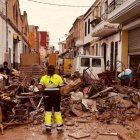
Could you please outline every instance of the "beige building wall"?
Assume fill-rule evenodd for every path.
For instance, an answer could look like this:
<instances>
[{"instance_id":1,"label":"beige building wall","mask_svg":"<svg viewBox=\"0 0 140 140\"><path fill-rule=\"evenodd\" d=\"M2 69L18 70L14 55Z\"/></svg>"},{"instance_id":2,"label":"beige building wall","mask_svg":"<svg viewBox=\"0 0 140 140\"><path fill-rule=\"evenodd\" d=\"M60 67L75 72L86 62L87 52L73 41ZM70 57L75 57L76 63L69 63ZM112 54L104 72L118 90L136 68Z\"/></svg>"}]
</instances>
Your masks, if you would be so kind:
<instances>
[{"instance_id":1,"label":"beige building wall","mask_svg":"<svg viewBox=\"0 0 140 140\"><path fill-rule=\"evenodd\" d=\"M40 58L41 62L44 62L47 55L47 53L46 48L42 47L41 47L39 49L40 54Z\"/></svg>"}]
</instances>

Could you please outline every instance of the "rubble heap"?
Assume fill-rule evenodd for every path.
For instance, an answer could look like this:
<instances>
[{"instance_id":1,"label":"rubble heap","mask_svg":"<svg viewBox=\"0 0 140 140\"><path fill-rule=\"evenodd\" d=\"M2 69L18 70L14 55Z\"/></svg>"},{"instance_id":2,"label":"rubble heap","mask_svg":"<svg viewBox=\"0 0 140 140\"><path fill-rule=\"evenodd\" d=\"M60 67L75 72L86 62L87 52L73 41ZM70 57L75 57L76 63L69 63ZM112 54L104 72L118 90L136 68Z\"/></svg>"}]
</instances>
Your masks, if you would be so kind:
<instances>
[{"instance_id":1,"label":"rubble heap","mask_svg":"<svg viewBox=\"0 0 140 140\"><path fill-rule=\"evenodd\" d=\"M135 120L139 117L140 113L140 90L129 87L123 87L119 85L113 85L110 87L106 87L103 83L103 81L90 79L91 80L87 82L87 78L86 80L79 78L72 82L71 82L62 88L63 95L62 104L62 110L65 117L73 115L80 116L81 116L87 111L91 112L96 119L102 122L107 123L114 123L125 124L126 121L131 121Z\"/></svg>"},{"instance_id":2,"label":"rubble heap","mask_svg":"<svg viewBox=\"0 0 140 140\"><path fill-rule=\"evenodd\" d=\"M135 120L139 117L140 111L140 90L128 87L123 87L119 85L113 85L107 88L102 80L93 79L87 75L83 75L82 77L78 77L71 79L68 81L65 80L65 85L61 88L62 96L62 102L61 107L62 113L64 118L74 115L79 117L86 113L90 112L94 118L104 123L114 124L118 123L124 125L127 121L131 121ZM21 125L29 123L34 122L34 124L38 124L43 122L43 115L44 110L43 105L43 97L39 91L36 91L36 94L32 89L39 83L35 83L30 89L30 85L26 79L25 75L21 78L20 74L15 72L14 77L11 82L9 86L0 86L0 125L3 134L3 129L9 126Z\"/></svg>"}]
</instances>

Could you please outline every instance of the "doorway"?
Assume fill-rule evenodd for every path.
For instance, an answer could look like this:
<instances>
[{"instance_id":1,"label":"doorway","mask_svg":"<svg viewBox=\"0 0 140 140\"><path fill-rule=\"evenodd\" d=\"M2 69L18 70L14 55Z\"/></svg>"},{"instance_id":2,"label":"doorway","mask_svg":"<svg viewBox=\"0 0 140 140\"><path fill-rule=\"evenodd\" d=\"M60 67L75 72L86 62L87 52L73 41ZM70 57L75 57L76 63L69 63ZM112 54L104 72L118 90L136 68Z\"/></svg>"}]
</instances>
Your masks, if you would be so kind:
<instances>
[{"instance_id":1,"label":"doorway","mask_svg":"<svg viewBox=\"0 0 140 140\"><path fill-rule=\"evenodd\" d=\"M106 72L106 67L107 61L106 63L107 57L107 45L108 44L104 43L102 45L102 55L104 59L105 70Z\"/></svg>"}]
</instances>

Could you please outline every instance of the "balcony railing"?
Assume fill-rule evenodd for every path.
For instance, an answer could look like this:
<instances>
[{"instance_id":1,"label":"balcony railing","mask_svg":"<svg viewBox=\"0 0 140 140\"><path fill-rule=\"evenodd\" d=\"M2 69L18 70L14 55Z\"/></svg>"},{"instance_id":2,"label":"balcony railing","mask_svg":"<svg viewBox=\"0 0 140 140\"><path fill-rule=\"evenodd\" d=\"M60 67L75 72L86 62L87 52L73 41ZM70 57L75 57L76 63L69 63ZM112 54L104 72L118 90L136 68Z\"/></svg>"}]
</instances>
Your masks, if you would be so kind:
<instances>
[{"instance_id":1,"label":"balcony railing","mask_svg":"<svg viewBox=\"0 0 140 140\"><path fill-rule=\"evenodd\" d=\"M128 0L114 0L109 4L108 9L108 15L110 13L115 9L121 5Z\"/></svg>"},{"instance_id":2,"label":"balcony railing","mask_svg":"<svg viewBox=\"0 0 140 140\"><path fill-rule=\"evenodd\" d=\"M103 37L111 34L117 31L118 29L118 25L120 24L112 24L106 21L102 21L99 25L98 23L98 27L97 25L92 31L92 36L95 37Z\"/></svg>"}]
</instances>

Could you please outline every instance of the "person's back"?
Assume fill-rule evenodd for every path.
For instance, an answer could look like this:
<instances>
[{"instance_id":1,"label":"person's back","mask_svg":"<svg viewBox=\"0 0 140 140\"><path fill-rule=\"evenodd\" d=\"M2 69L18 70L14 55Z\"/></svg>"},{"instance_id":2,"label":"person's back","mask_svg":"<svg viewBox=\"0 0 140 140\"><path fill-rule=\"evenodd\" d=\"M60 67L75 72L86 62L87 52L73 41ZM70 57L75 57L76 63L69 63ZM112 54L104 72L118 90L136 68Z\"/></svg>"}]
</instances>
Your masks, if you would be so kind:
<instances>
[{"instance_id":1,"label":"person's back","mask_svg":"<svg viewBox=\"0 0 140 140\"><path fill-rule=\"evenodd\" d=\"M3 67L0 68L0 73L8 75L10 75L10 69L8 67L8 62L5 61L3 64Z\"/></svg>"},{"instance_id":2,"label":"person's back","mask_svg":"<svg viewBox=\"0 0 140 140\"><path fill-rule=\"evenodd\" d=\"M121 72L118 76L118 77L121 81L121 85L123 86L124 85L129 86L131 84L132 80L132 70L128 69L125 69L125 70Z\"/></svg>"},{"instance_id":3,"label":"person's back","mask_svg":"<svg viewBox=\"0 0 140 140\"><path fill-rule=\"evenodd\" d=\"M48 74L43 76L42 77L40 81L40 85L38 87L40 91L41 89L44 95L44 99L45 115L45 122L46 130L47 132L51 132L52 124L51 118L52 114L52 108L53 108L56 121L57 125L57 130L58 132L62 131L63 122L60 110L61 95L60 94L60 88L59 88L63 82L61 77L57 74L53 73L55 72L55 70L54 66L50 65L49 67L48 65Z\"/></svg>"}]
</instances>

